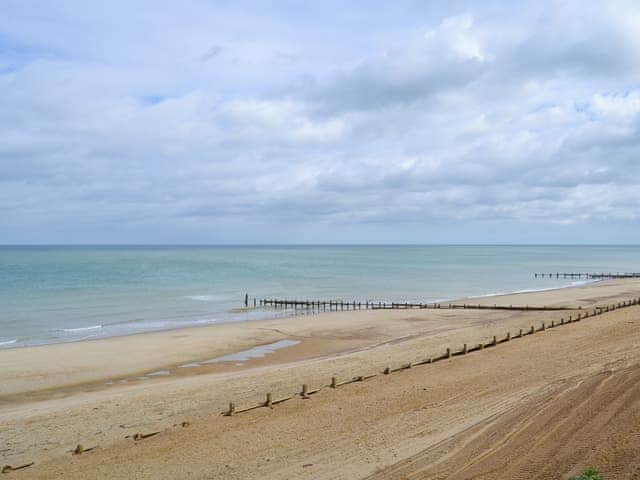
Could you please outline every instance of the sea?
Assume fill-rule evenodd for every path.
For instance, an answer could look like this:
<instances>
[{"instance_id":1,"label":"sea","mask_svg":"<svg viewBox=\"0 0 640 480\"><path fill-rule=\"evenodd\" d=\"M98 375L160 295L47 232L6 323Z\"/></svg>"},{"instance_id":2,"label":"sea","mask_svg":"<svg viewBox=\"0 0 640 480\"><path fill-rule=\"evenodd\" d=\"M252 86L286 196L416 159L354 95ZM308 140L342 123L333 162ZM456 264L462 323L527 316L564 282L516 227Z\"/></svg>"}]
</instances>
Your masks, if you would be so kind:
<instances>
[{"instance_id":1,"label":"sea","mask_svg":"<svg viewBox=\"0 0 640 480\"><path fill-rule=\"evenodd\" d=\"M250 322L294 313L270 308L242 309L244 297L248 293L251 306L254 298L274 298L357 301L440 302L456 298L567 287L583 284L585 280L534 277L539 272L640 272L640 246L533 246L476 245L384 246L0 246L0 349L91 339L228 322Z\"/></svg>"}]
</instances>

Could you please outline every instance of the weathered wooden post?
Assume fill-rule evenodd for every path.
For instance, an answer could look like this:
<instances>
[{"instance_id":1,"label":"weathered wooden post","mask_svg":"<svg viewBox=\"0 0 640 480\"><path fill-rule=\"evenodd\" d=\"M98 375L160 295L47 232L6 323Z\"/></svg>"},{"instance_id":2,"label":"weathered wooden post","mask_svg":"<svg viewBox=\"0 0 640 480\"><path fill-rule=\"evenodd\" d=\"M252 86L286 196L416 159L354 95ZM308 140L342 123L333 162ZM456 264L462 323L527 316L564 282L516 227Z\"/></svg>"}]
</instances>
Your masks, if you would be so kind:
<instances>
[{"instance_id":1,"label":"weathered wooden post","mask_svg":"<svg viewBox=\"0 0 640 480\"><path fill-rule=\"evenodd\" d=\"M510 341L511 339L511 334L509 331L507 334L506 341Z\"/></svg>"},{"instance_id":2,"label":"weathered wooden post","mask_svg":"<svg viewBox=\"0 0 640 480\"><path fill-rule=\"evenodd\" d=\"M467 354L468 352L467 344L465 343L463 346L462 354L463 352L463 354Z\"/></svg>"},{"instance_id":3,"label":"weathered wooden post","mask_svg":"<svg viewBox=\"0 0 640 480\"><path fill-rule=\"evenodd\" d=\"M232 402L230 402L229 405L229 409L227 413L227 416L233 416L235 413L235 404Z\"/></svg>"},{"instance_id":4,"label":"weathered wooden post","mask_svg":"<svg viewBox=\"0 0 640 480\"><path fill-rule=\"evenodd\" d=\"M330 387L335 389L336 387L337 389L337 380L335 376L334 376L332 377L331 378L331 382Z\"/></svg>"},{"instance_id":5,"label":"weathered wooden post","mask_svg":"<svg viewBox=\"0 0 640 480\"><path fill-rule=\"evenodd\" d=\"M303 384L302 386L301 397L304 399L309 398L308 393L308 388L307 384Z\"/></svg>"},{"instance_id":6,"label":"weathered wooden post","mask_svg":"<svg viewBox=\"0 0 640 480\"><path fill-rule=\"evenodd\" d=\"M530 331L530 334L534 334L535 332L535 328L532 324Z\"/></svg>"},{"instance_id":7,"label":"weathered wooden post","mask_svg":"<svg viewBox=\"0 0 640 480\"><path fill-rule=\"evenodd\" d=\"M451 349L449 348L447 348L446 353L446 358L451 358Z\"/></svg>"},{"instance_id":8,"label":"weathered wooden post","mask_svg":"<svg viewBox=\"0 0 640 480\"><path fill-rule=\"evenodd\" d=\"M387 375L391 373L391 371L390 367L386 367L383 372L386 376Z\"/></svg>"},{"instance_id":9,"label":"weathered wooden post","mask_svg":"<svg viewBox=\"0 0 640 480\"><path fill-rule=\"evenodd\" d=\"M523 329L521 329L523 328L519 329L519 335L517 336L522 337L523 335Z\"/></svg>"},{"instance_id":10,"label":"weathered wooden post","mask_svg":"<svg viewBox=\"0 0 640 480\"><path fill-rule=\"evenodd\" d=\"M497 337L495 336L493 336L492 345L495 346L497 345Z\"/></svg>"},{"instance_id":11,"label":"weathered wooden post","mask_svg":"<svg viewBox=\"0 0 640 480\"><path fill-rule=\"evenodd\" d=\"M273 408L272 399L272 395L270 392L266 394L266 397L265 406L269 408Z\"/></svg>"},{"instance_id":12,"label":"weathered wooden post","mask_svg":"<svg viewBox=\"0 0 640 480\"><path fill-rule=\"evenodd\" d=\"M546 329L545 322L542 322L541 326L541 330L544 331Z\"/></svg>"}]
</instances>

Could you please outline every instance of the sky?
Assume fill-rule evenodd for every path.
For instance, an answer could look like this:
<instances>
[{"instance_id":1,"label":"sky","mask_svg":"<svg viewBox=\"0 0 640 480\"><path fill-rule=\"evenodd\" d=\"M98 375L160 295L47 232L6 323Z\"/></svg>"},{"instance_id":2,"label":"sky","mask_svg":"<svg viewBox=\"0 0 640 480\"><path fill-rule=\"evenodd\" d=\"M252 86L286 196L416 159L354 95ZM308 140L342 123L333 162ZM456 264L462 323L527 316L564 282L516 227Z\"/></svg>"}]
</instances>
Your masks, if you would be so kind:
<instances>
[{"instance_id":1,"label":"sky","mask_svg":"<svg viewBox=\"0 0 640 480\"><path fill-rule=\"evenodd\" d=\"M1 0L0 5L0 244L82 243L251 243L639 243L640 235L640 3L636 1L393 1L155 1Z\"/></svg>"}]
</instances>

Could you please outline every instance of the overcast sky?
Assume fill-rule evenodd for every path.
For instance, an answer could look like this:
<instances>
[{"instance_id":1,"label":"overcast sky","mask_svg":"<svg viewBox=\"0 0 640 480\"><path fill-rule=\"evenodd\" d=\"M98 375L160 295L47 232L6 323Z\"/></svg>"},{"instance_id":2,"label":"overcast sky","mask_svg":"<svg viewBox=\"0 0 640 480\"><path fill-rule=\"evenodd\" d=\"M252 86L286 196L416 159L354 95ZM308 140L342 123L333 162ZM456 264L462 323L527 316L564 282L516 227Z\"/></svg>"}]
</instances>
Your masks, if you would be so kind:
<instances>
[{"instance_id":1,"label":"overcast sky","mask_svg":"<svg viewBox=\"0 0 640 480\"><path fill-rule=\"evenodd\" d=\"M0 0L0 243L639 243L640 232L640 2L566 2L304 1L60 1Z\"/></svg>"}]
</instances>

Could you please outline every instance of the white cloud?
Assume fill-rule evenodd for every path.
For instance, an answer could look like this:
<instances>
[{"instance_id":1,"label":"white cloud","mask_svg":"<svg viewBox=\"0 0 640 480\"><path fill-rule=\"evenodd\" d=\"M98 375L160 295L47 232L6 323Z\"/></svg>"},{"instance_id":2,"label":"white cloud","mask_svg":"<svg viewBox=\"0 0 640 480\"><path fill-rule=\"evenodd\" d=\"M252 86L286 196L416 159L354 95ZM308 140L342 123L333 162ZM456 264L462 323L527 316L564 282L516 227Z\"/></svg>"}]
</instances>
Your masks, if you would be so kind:
<instances>
[{"instance_id":1,"label":"white cloud","mask_svg":"<svg viewBox=\"0 0 640 480\"><path fill-rule=\"evenodd\" d=\"M236 223L265 229L307 228L321 240L333 239L321 225L380 224L397 233L397 223L472 222L591 225L601 222L637 222L640 209L640 90L640 44L635 19L640 18L640 8L632 2L601 6L570 2L491 7L479 4L459 10L454 3L423 12L409 2L390 12L371 7L364 18L356 7L344 7L344 18L334 19L332 5L308 7L314 11L220 6L194 0L186 11L166 2L132 17L119 2L100 11L83 3L63 11L50 4L37 17L19 1L3 4L0 35L0 211L10 213L0 233L0 241L20 241L55 224L64 238L64 230L90 241L94 232L127 227L121 234L144 238L144 231L183 230L182 240L209 238L203 233ZM229 239L247 235L238 229Z\"/></svg>"}]
</instances>

